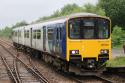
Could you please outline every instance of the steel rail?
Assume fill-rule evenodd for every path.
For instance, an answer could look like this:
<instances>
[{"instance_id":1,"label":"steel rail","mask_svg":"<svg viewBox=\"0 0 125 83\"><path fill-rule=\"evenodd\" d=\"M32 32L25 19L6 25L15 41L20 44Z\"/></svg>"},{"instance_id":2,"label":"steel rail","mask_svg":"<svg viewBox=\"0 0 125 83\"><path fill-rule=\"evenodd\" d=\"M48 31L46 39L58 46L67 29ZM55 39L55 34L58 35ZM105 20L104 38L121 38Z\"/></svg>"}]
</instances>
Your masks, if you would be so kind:
<instances>
[{"instance_id":1,"label":"steel rail","mask_svg":"<svg viewBox=\"0 0 125 83\"><path fill-rule=\"evenodd\" d=\"M22 60L17 57L15 56L17 55L15 55L7 49L6 48L6 47L1 44L0 44L7 52L19 61L24 64L24 65L27 69L29 71L40 81L43 83L48 83L50 82L46 79L45 78L42 74L38 73L38 70L37 72L32 68L24 63Z\"/></svg>"},{"instance_id":2,"label":"steel rail","mask_svg":"<svg viewBox=\"0 0 125 83\"><path fill-rule=\"evenodd\" d=\"M76 82L78 82L78 83L84 83L84 80L86 80L86 79L96 79L102 82L102 83L116 83L113 81L108 79L101 76L98 76L98 75L85 75L85 76L82 76L81 74L80 79L77 78L76 76L74 77L73 76L70 76L71 79L75 80ZM83 78L82 80L81 78ZM76 77L76 78L75 78ZM81 80L80 80L81 79Z\"/></svg>"},{"instance_id":3,"label":"steel rail","mask_svg":"<svg viewBox=\"0 0 125 83\"><path fill-rule=\"evenodd\" d=\"M12 44L13 43L9 41L4 39L0 39L0 41L5 42L7 44L8 43Z\"/></svg>"},{"instance_id":4,"label":"steel rail","mask_svg":"<svg viewBox=\"0 0 125 83\"><path fill-rule=\"evenodd\" d=\"M14 66L14 69L16 78L18 81L18 83L22 83L21 79L20 78L18 70L17 65L16 59L14 59L14 64L13 62Z\"/></svg>"},{"instance_id":5,"label":"steel rail","mask_svg":"<svg viewBox=\"0 0 125 83\"><path fill-rule=\"evenodd\" d=\"M77 82L78 83L83 83L83 81L71 76L68 77L70 78Z\"/></svg>"},{"instance_id":6,"label":"steel rail","mask_svg":"<svg viewBox=\"0 0 125 83\"><path fill-rule=\"evenodd\" d=\"M113 81L103 77L102 76L94 75L94 76L103 81L106 83L115 83Z\"/></svg>"},{"instance_id":7,"label":"steel rail","mask_svg":"<svg viewBox=\"0 0 125 83\"><path fill-rule=\"evenodd\" d=\"M109 83L113 83L113 82L109 80L96 75L94 76L97 77L99 79ZM82 83L82 81L72 76L67 76L72 79L78 83ZM29 62L30 60L34 70L42 76L42 75L36 67L36 66L32 64L32 61L30 59ZM12 47L14 46L10 45L6 42L5 41L6 44ZM45 77L45 79L46 79L46 78Z\"/></svg>"},{"instance_id":8,"label":"steel rail","mask_svg":"<svg viewBox=\"0 0 125 83\"><path fill-rule=\"evenodd\" d=\"M7 71L9 74L10 76L11 74L11 78L14 83L19 83L14 74L13 73L13 72L9 66L5 58L3 57L1 56L3 55L0 56L3 62L6 67Z\"/></svg>"},{"instance_id":9,"label":"steel rail","mask_svg":"<svg viewBox=\"0 0 125 83\"><path fill-rule=\"evenodd\" d=\"M29 56L29 61L35 71L36 72L41 76L42 76L45 82L49 81L42 75L44 74L41 74L40 70L34 65L31 58Z\"/></svg>"},{"instance_id":10,"label":"steel rail","mask_svg":"<svg viewBox=\"0 0 125 83\"><path fill-rule=\"evenodd\" d=\"M42 77L43 80L44 77L45 82L46 83L48 83L47 79L45 78L36 67L36 66L33 65L33 69L28 66L26 67L32 71L37 72L32 74L34 74L38 76L39 76L40 79ZM97 75L93 76L107 83L113 83L113 81L100 76ZM69 76L69 78L70 78L77 82L78 83L82 83L82 81L72 76ZM14 46L12 45L11 45L6 42L5 41L6 44L12 47ZM13 54L8 51L12 56ZM25 66L26 64L22 62ZM19 58L18 59L21 61ZM40 81L43 82L42 80ZM4 42L4 41L3 40L3 42ZM5 48L5 47L4 46L4 48ZM15 57L15 56L14 55L14 57ZM17 57L16 56L16 58L17 58Z\"/></svg>"}]
</instances>

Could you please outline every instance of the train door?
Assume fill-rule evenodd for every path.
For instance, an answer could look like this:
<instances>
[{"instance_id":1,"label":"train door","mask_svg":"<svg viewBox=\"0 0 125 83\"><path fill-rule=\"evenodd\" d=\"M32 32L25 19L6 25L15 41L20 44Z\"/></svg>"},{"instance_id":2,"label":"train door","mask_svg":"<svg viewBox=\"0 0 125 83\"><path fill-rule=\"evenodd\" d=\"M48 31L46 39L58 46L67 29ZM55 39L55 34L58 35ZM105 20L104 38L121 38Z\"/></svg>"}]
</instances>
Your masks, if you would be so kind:
<instances>
[{"instance_id":1,"label":"train door","mask_svg":"<svg viewBox=\"0 0 125 83\"><path fill-rule=\"evenodd\" d=\"M56 53L59 53L59 26L57 26L56 29L56 38L55 43L56 51L55 49Z\"/></svg>"},{"instance_id":2,"label":"train door","mask_svg":"<svg viewBox=\"0 0 125 83\"><path fill-rule=\"evenodd\" d=\"M46 26L43 26L43 50L46 51Z\"/></svg>"},{"instance_id":3,"label":"train door","mask_svg":"<svg viewBox=\"0 0 125 83\"><path fill-rule=\"evenodd\" d=\"M59 30L59 53L62 54L62 25L60 23Z\"/></svg>"},{"instance_id":4,"label":"train door","mask_svg":"<svg viewBox=\"0 0 125 83\"><path fill-rule=\"evenodd\" d=\"M30 43L32 48L32 37L33 39L32 34L32 28L30 28Z\"/></svg>"}]
</instances>

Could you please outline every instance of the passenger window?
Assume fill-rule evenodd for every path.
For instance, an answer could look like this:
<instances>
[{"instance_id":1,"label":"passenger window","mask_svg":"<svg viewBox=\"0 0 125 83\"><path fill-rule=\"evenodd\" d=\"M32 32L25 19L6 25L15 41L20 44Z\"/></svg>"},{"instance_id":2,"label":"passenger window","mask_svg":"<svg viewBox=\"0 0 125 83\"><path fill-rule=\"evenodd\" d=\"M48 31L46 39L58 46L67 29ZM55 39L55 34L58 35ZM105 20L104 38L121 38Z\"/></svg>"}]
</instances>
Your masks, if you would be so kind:
<instances>
[{"instance_id":1,"label":"passenger window","mask_svg":"<svg viewBox=\"0 0 125 83\"><path fill-rule=\"evenodd\" d=\"M53 29L48 29L48 40L53 40Z\"/></svg>"},{"instance_id":2,"label":"passenger window","mask_svg":"<svg viewBox=\"0 0 125 83\"><path fill-rule=\"evenodd\" d=\"M21 37L21 31L19 31L18 36Z\"/></svg>"},{"instance_id":3,"label":"passenger window","mask_svg":"<svg viewBox=\"0 0 125 83\"><path fill-rule=\"evenodd\" d=\"M18 37L20 37L20 31L18 31Z\"/></svg>"},{"instance_id":4,"label":"passenger window","mask_svg":"<svg viewBox=\"0 0 125 83\"><path fill-rule=\"evenodd\" d=\"M41 39L41 30L37 30L36 34L37 32L37 39Z\"/></svg>"},{"instance_id":5,"label":"passenger window","mask_svg":"<svg viewBox=\"0 0 125 83\"><path fill-rule=\"evenodd\" d=\"M24 36L25 38L29 38L29 30L25 31L27 30L24 31Z\"/></svg>"},{"instance_id":6,"label":"passenger window","mask_svg":"<svg viewBox=\"0 0 125 83\"><path fill-rule=\"evenodd\" d=\"M29 29L27 32L27 38L29 38Z\"/></svg>"},{"instance_id":7,"label":"passenger window","mask_svg":"<svg viewBox=\"0 0 125 83\"><path fill-rule=\"evenodd\" d=\"M36 39L36 30L34 30L33 33L33 39Z\"/></svg>"},{"instance_id":8,"label":"passenger window","mask_svg":"<svg viewBox=\"0 0 125 83\"><path fill-rule=\"evenodd\" d=\"M26 39L26 31L24 31L24 36Z\"/></svg>"}]
</instances>

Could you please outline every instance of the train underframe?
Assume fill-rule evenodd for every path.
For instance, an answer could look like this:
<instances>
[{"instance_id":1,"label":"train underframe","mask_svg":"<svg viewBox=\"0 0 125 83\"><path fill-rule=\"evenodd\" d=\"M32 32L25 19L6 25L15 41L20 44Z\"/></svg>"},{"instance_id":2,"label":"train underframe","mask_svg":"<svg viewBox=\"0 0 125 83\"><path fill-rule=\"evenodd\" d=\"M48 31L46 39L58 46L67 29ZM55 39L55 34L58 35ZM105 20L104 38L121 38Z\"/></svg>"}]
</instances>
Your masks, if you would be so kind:
<instances>
[{"instance_id":1,"label":"train underframe","mask_svg":"<svg viewBox=\"0 0 125 83\"><path fill-rule=\"evenodd\" d=\"M51 65L58 67L55 69L60 70L66 72L76 72L76 71L80 73L80 72L89 71L95 71L93 72L100 70L100 69L103 70L105 69L105 61L109 59L107 58L104 59L106 60L102 62L102 60L96 61L96 58L87 58L83 59L83 61L80 60L82 59L70 59L70 60L69 62L64 59L59 58L59 57L48 54L49 53L39 51L32 48L27 47L20 44L14 43L12 44L17 48L15 49L21 50L26 53L30 55L32 59L33 58L36 58L44 60L47 64L48 63L53 64Z\"/></svg>"}]
</instances>

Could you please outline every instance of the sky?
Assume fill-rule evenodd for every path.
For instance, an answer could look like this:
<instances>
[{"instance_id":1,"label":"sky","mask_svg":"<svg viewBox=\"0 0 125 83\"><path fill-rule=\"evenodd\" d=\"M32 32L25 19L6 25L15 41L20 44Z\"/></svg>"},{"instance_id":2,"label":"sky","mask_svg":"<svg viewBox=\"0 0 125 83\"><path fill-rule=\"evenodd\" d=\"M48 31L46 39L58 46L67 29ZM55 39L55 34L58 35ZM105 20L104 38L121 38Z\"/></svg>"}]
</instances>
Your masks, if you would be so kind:
<instances>
[{"instance_id":1,"label":"sky","mask_svg":"<svg viewBox=\"0 0 125 83\"><path fill-rule=\"evenodd\" d=\"M94 5L99 1L97 0L0 0L0 28L4 28L6 26L12 26L14 24L23 20L27 21L29 23L38 19L39 17L46 16L53 14L53 12L63 7L64 5L69 4L75 3L79 5L80 6L82 6L87 3L90 3Z\"/></svg>"}]
</instances>

